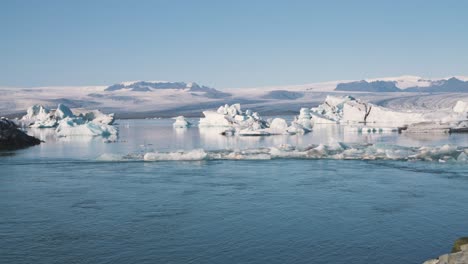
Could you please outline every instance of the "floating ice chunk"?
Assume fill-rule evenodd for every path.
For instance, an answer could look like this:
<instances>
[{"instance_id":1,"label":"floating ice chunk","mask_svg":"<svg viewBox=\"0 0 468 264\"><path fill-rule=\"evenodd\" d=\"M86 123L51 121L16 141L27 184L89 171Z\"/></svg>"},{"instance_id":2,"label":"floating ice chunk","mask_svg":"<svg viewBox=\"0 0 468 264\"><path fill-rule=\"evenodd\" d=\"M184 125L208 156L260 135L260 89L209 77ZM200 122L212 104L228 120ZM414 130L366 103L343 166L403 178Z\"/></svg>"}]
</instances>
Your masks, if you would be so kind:
<instances>
[{"instance_id":1,"label":"floating ice chunk","mask_svg":"<svg viewBox=\"0 0 468 264\"><path fill-rule=\"evenodd\" d=\"M98 110L90 110L92 111L88 111L81 114L80 115L85 121L92 122L98 124L112 125L114 123L115 119L114 115L113 113L109 114L105 114Z\"/></svg>"},{"instance_id":2,"label":"floating ice chunk","mask_svg":"<svg viewBox=\"0 0 468 264\"><path fill-rule=\"evenodd\" d=\"M245 129L240 130L236 133L240 136L268 136L272 134L262 129L260 130L256 130L251 128L247 128Z\"/></svg>"},{"instance_id":3,"label":"floating ice chunk","mask_svg":"<svg viewBox=\"0 0 468 264\"><path fill-rule=\"evenodd\" d=\"M313 124L336 124L339 123L335 120L333 120L314 112L311 112L311 113Z\"/></svg>"},{"instance_id":4,"label":"floating ice chunk","mask_svg":"<svg viewBox=\"0 0 468 264\"><path fill-rule=\"evenodd\" d=\"M27 114L20 119L20 123L24 124L31 127L38 128L49 128L57 126L57 122L53 115L49 112L51 111L45 107L41 105L33 105L27 109Z\"/></svg>"},{"instance_id":5,"label":"floating ice chunk","mask_svg":"<svg viewBox=\"0 0 468 264\"><path fill-rule=\"evenodd\" d=\"M311 112L317 116L324 119L337 122L341 120L343 116L343 107L346 102L350 101L354 101L357 100L352 97L348 96L343 97L327 96L324 102L317 107L311 109Z\"/></svg>"},{"instance_id":6,"label":"floating ice chunk","mask_svg":"<svg viewBox=\"0 0 468 264\"><path fill-rule=\"evenodd\" d=\"M390 110L390 109L378 106L371 104L366 104L368 108L367 116L366 116L364 121L367 123L383 123L406 124L410 124L419 122L423 122L429 119L421 113L402 112Z\"/></svg>"},{"instance_id":7,"label":"floating ice chunk","mask_svg":"<svg viewBox=\"0 0 468 264\"><path fill-rule=\"evenodd\" d=\"M49 112L50 112L49 109L48 109L41 105L33 105L27 109L27 114L21 119L34 120L41 120L50 117Z\"/></svg>"},{"instance_id":8,"label":"floating ice chunk","mask_svg":"<svg viewBox=\"0 0 468 264\"><path fill-rule=\"evenodd\" d=\"M311 131L313 126L312 115L311 117L310 109L308 108L302 108L301 107L299 116L297 118L296 122L301 125L304 129Z\"/></svg>"},{"instance_id":9,"label":"floating ice chunk","mask_svg":"<svg viewBox=\"0 0 468 264\"><path fill-rule=\"evenodd\" d=\"M286 121L284 119L280 118L274 118L270 123L269 128L266 130L270 132L270 134L287 134L288 125Z\"/></svg>"},{"instance_id":10,"label":"floating ice chunk","mask_svg":"<svg viewBox=\"0 0 468 264\"><path fill-rule=\"evenodd\" d=\"M218 108L218 112L210 111L204 111L203 113L205 117L200 119L199 123L199 127L228 127L233 126L233 122L230 121L225 114L220 113Z\"/></svg>"},{"instance_id":11,"label":"floating ice chunk","mask_svg":"<svg viewBox=\"0 0 468 264\"><path fill-rule=\"evenodd\" d=\"M305 128L300 124L296 121L292 121L290 126L288 127L287 132L290 134L300 134L302 135L307 133L311 131L310 130Z\"/></svg>"},{"instance_id":12,"label":"floating ice chunk","mask_svg":"<svg viewBox=\"0 0 468 264\"><path fill-rule=\"evenodd\" d=\"M105 114L98 110L93 110L84 112L79 114L78 116L73 113L71 109L66 106L62 104L59 104L56 110L51 111L48 109L40 105L36 105L32 106L27 110L27 114L21 118L20 122L31 127L38 128L48 128L57 127L60 121L69 118L77 118L76 122L79 123L83 121L88 122L92 122L98 124L111 125L114 121L114 114Z\"/></svg>"},{"instance_id":13,"label":"floating ice chunk","mask_svg":"<svg viewBox=\"0 0 468 264\"><path fill-rule=\"evenodd\" d=\"M59 124L56 129L56 135L64 137L69 136L104 136L102 137L117 136L117 130L114 126L103 124L96 123L92 122L87 122L80 118L71 118L67 117L59 122Z\"/></svg>"},{"instance_id":14,"label":"floating ice chunk","mask_svg":"<svg viewBox=\"0 0 468 264\"><path fill-rule=\"evenodd\" d=\"M213 127L223 127L227 128L221 133L224 135L231 135L235 134L247 136L271 135L266 129L268 128L268 123L261 118L258 114L249 110L242 112L240 104L234 104L230 106L226 104L227 105L219 107L217 111L203 111L205 118L200 118L199 125L200 128Z\"/></svg>"},{"instance_id":15,"label":"floating ice chunk","mask_svg":"<svg viewBox=\"0 0 468 264\"><path fill-rule=\"evenodd\" d=\"M404 133L449 133L451 125L449 124L443 124L435 122L421 122L419 123L411 124L401 131Z\"/></svg>"},{"instance_id":16,"label":"floating ice chunk","mask_svg":"<svg viewBox=\"0 0 468 264\"><path fill-rule=\"evenodd\" d=\"M316 123L326 123L335 121L341 123L384 123L407 124L418 122L426 121L427 117L420 113L399 112L369 103L363 102L354 98L349 96L341 97L327 96L324 102L317 107L311 109L312 118Z\"/></svg>"},{"instance_id":17,"label":"floating ice chunk","mask_svg":"<svg viewBox=\"0 0 468 264\"><path fill-rule=\"evenodd\" d=\"M57 120L56 120L52 118L45 118L47 119L38 120L34 121L30 126L32 128L53 128L57 126Z\"/></svg>"},{"instance_id":18,"label":"floating ice chunk","mask_svg":"<svg viewBox=\"0 0 468 264\"><path fill-rule=\"evenodd\" d=\"M185 116L179 116L174 118L176 120L173 124L173 127L176 128L187 128L191 126L191 123L187 121L184 117Z\"/></svg>"},{"instance_id":19,"label":"floating ice chunk","mask_svg":"<svg viewBox=\"0 0 468 264\"><path fill-rule=\"evenodd\" d=\"M433 147L404 147L395 145L381 144L358 144L348 145L339 142L329 145L313 145L302 148L289 145L281 145L277 147L236 150L224 150L206 151L201 149L197 149L188 151L162 152L149 152L143 155L139 154L130 154L123 157L110 156L106 155L99 158L101 160L119 160L126 159L152 161L189 161L212 160L256 160L279 159L326 159L349 160L385 160L408 161L456 162L467 162L467 148L448 145Z\"/></svg>"},{"instance_id":20,"label":"floating ice chunk","mask_svg":"<svg viewBox=\"0 0 468 264\"><path fill-rule=\"evenodd\" d=\"M166 152L167 153L161 152L150 152L145 154L143 158L146 161L195 161L204 160L207 156L206 152L204 150L200 149L196 149L194 150L188 151Z\"/></svg>"},{"instance_id":21,"label":"floating ice chunk","mask_svg":"<svg viewBox=\"0 0 468 264\"><path fill-rule=\"evenodd\" d=\"M63 119L67 117L75 117L75 116L70 109L66 106L62 104L59 104L56 110L54 115L56 119Z\"/></svg>"}]
</instances>

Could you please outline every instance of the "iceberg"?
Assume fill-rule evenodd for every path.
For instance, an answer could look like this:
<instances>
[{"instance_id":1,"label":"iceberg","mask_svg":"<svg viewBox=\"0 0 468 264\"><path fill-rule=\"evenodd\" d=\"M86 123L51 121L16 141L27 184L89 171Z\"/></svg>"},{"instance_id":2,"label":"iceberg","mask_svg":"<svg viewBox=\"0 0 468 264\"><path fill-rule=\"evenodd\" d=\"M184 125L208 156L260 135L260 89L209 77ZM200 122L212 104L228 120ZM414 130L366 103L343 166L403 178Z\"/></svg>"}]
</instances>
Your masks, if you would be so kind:
<instances>
[{"instance_id":1,"label":"iceberg","mask_svg":"<svg viewBox=\"0 0 468 264\"><path fill-rule=\"evenodd\" d=\"M54 116L54 115L50 113L50 110L45 107L41 105L33 105L27 109L27 114L20 119L20 123L30 127L39 128L51 128L57 126L57 120Z\"/></svg>"},{"instance_id":2,"label":"iceberg","mask_svg":"<svg viewBox=\"0 0 468 264\"><path fill-rule=\"evenodd\" d=\"M339 97L333 96L327 96L324 102L317 107L311 109L312 119L317 119L318 122L314 121L314 123L336 123L340 122L343 118L343 112L344 104L349 101L353 101L357 100L350 96Z\"/></svg>"},{"instance_id":3,"label":"iceberg","mask_svg":"<svg viewBox=\"0 0 468 264\"><path fill-rule=\"evenodd\" d=\"M296 123L301 125L304 129L311 131L313 126L312 116L309 108L302 108L300 109L300 113L299 115L295 121Z\"/></svg>"},{"instance_id":4,"label":"iceberg","mask_svg":"<svg viewBox=\"0 0 468 264\"><path fill-rule=\"evenodd\" d=\"M75 117L75 116L69 108L62 104L59 104L57 107L57 108L54 115L56 119L60 120L68 117Z\"/></svg>"},{"instance_id":5,"label":"iceberg","mask_svg":"<svg viewBox=\"0 0 468 264\"><path fill-rule=\"evenodd\" d=\"M187 128L191 126L191 123L186 120L184 116L180 116L173 118L173 119L177 120L173 123L173 127L176 128Z\"/></svg>"},{"instance_id":6,"label":"iceberg","mask_svg":"<svg viewBox=\"0 0 468 264\"><path fill-rule=\"evenodd\" d=\"M384 123L407 124L426 121L426 119L422 113L418 113L400 112L396 111L369 103L363 102L350 96L339 97L331 96L327 96L323 104L311 109L312 116L312 120L316 119L315 123Z\"/></svg>"},{"instance_id":7,"label":"iceberg","mask_svg":"<svg viewBox=\"0 0 468 264\"><path fill-rule=\"evenodd\" d=\"M245 132L250 131L254 131L263 129L268 128L268 123L261 118L258 113L247 110L244 113L241 109L240 104L234 104L230 106L226 104L227 105L219 107L217 111L203 111L204 118L200 118L199 127L224 127L230 130L234 129L236 132L243 131Z\"/></svg>"},{"instance_id":8,"label":"iceberg","mask_svg":"<svg viewBox=\"0 0 468 264\"><path fill-rule=\"evenodd\" d=\"M283 134L286 132L287 132L289 126L288 125L286 121L282 118L275 118L270 122L268 130L271 134Z\"/></svg>"},{"instance_id":9,"label":"iceberg","mask_svg":"<svg viewBox=\"0 0 468 264\"><path fill-rule=\"evenodd\" d=\"M98 110L93 110L86 112L82 113L77 117L81 117L84 120L90 122L97 123L95 124L113 125L115 118L113 113L109 114L105 114Z\"/></svg>"},{"instance_id":10,"label":"iceberg","mask_svg":"<svg viewBox=\"0 0 468 264\"><path fill-rule=\"evenodd\" d=\"M88 111L83 112L78 115L75 115L72 110L63 104L59 104L55 110L51 110L41 105L34 105L28 108L27 114L20 119L19 122L27 126L37 128L48 128L57 127L60 121L69 118L77 118L84 121L99 124L112 125L114 121L114 114L105 114L98 110L94 110Z\"/></svg>"},{"instance_id":11,"label":"iceberg","mask_svg":"<svg viewBox=\"0 0 468 264\"><path fill-rule=\"evenodd\" d=\"M79 117L74 118L68 117L61 120L55 131L57 136L61 137L72 136L99 136L108 137L117 135L117 129L113 126L96 122L89 122Z\"/></svg>"},{"instance_id":12,"label":"iceberg","mask_svg":"<svg viewBox=\"0 0 468 264\"><path fill-rule=\"evenodd\" d=\"M200 128L213 127L220 127L225 128L222 132L223 135L256 136L264 136L286 134L304 134L310 132L312 129L313 124L311 117L310 110L307 108L302 108L299 114L289 127L285 120L281 118L276 118L269 122L262 119L259 114L250 110L242 111L240 104L234 104L230 106L226 104L227 105L219 107L217 111L204 111L203 113L205 117L200 119L199 126Z\"/></svg>"},{"instance_id":13,"label":"iceberg","mask_svg":"<svg viewBox=\"0 0 468 264\"><path fill-rule=\"evenodd\" d=\"M50 110L41 105L34 105L27 109L27 114L20 119L19 122L33 128L55 128L56 135L61 137L68 136L101 136L108 137L117 135L117 129L112 125L114 121L114 114L105 114L98 110L85 111L76 116L72 110L63 104L59 104L55 110Z\"/></svg>"}]
</instances>

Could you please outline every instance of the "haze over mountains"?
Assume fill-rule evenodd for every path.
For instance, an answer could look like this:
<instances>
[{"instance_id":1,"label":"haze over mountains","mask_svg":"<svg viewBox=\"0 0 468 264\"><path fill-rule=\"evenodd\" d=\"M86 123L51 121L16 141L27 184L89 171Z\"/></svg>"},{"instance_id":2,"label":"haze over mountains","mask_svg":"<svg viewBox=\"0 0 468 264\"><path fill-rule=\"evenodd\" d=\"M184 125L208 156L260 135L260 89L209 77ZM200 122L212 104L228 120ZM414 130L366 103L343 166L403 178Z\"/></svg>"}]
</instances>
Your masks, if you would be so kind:
<instances>
[{"instance_id":1,"label":"haze over mountains","mask_svg":"<svg viewBox=\"0 0 468 264\"><path fill-rule=\"evenodd\" d=\"M468 101L468 78L460 76L441 79L426 79L415 76L401 76L384 78L368 79L360 81L353 80L347 81L335 81L297 85L264 87L219 89L214 88L192 82L144 81L124 82L107 86L32 87L16 88L0 87L0 116L16 116L23 115L27 108L34 104L42 104L50 108L61 103L73 108L100 109L106 112L114 112L118 118L126 117L130 118L155 117L170 117L178 115L199 116L203 110L216 108L225 104L241 103L246 108L261 112L265 115L286 114L294 114L301 107L314 107L323 101L327 95L351 95L369 102L393 108L403 108L416 111L420 109L452 107L455 102L462 99Z\"/></svg>"},{"instance_id":2,"label":"haze over mountains","mask_svg":"<svg viewBox=\"0 0 468 264\"><path fill-rule=\"evenodd\" d=\"M374 92L448 92L463 93L468 92L468 81L462 79L465 77L452 77L447 79L433 80L427 80L413 76L405 76L393 79L385 78L382 80L365 80L349 82L339 83L335 90L338 91L351 91Z\"/></svg>"}]
</instances>

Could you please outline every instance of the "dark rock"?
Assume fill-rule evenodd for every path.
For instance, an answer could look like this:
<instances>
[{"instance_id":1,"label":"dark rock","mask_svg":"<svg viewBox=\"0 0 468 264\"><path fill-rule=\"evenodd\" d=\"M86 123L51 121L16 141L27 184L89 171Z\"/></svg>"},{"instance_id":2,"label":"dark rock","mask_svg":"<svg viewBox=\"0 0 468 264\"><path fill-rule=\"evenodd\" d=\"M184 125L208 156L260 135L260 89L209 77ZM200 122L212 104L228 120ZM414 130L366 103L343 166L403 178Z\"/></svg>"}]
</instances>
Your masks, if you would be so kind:
<instances>
[{"instance_id":1,"label":"dark rock","mask_svg":"<svg viewBox=\"0 0 468 264\"><path fill-rule=\"evenodd\" d=\"M364 80L360 81L345 83L339 83L336 88L335 91L351 91L372 92L400 92L401 90L396 86L396 82L392 81L380 81L368 82Z\"/></svg>"},{"instance_id":2,"label":"dark rock","mask_svg":"<svg viewBox=\"0 0 468 264\"><path fill-rule=\"evenodd\" d=\"M40 144L41 142L40 140L34 137L27 135L25 132L21 131L15 123L5 118L0 118L0 150L12 150L17 149L24 148Z\"/></svg>"}]
</instances>

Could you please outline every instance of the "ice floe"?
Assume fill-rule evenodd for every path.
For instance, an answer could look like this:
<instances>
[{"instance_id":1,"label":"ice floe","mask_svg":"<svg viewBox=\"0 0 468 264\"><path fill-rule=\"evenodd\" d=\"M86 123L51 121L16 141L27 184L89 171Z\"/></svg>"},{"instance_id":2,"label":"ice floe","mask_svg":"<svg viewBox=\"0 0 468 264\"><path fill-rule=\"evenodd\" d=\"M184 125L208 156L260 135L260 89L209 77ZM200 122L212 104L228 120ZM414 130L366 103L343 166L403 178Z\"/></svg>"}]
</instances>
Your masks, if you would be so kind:
<instances>
[{"instance_id":1,"label":"ice floe","mask_svg":"<svg viewBox=\"0 0 468 264\"><path fill-rule=\"evenodd\" d=\"M468 162L468 148L450 145L419 147L405 147L396 145L382 144L352 144L337 143L329 145L312 145L304 147L299 147L288 145L282 145L275 147L270 147L238 150L209 150L197 149L184 151L162 152L153 151L142 154L131 154L123 156L119 159L114 155L104 154L97 159L110 161L129 160L158 161L191 161L214 160L258 160L281 159L321 159L344 160L383 160L406 161L419 161L464 163Z\"/></svg>"}]
</instances>

